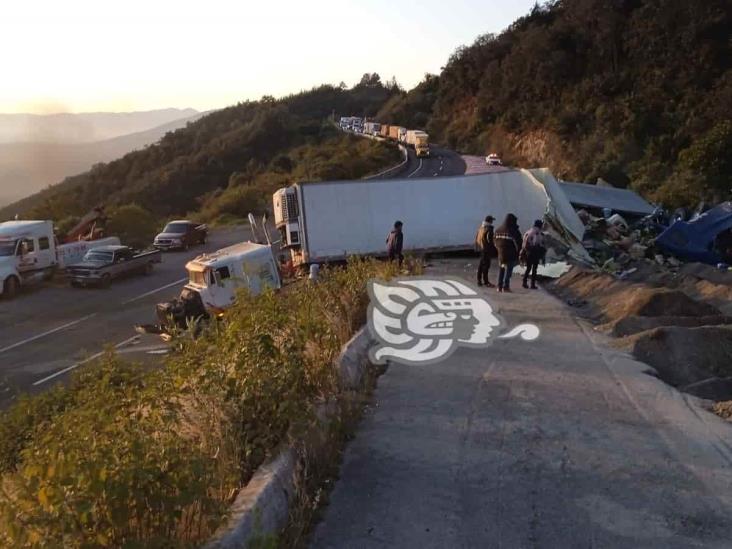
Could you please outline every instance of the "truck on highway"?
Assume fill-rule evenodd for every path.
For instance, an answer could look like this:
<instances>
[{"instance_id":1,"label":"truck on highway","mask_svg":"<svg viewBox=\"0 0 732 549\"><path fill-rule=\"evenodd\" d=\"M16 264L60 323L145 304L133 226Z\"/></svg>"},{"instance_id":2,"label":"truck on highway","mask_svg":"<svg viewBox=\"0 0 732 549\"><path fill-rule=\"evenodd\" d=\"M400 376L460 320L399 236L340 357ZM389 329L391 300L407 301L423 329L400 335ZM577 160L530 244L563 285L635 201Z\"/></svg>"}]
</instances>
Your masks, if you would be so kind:
<instances>
[{"instance_id":1,"label":"truck on highway","mask_svg":"<svg viewBox=\"0 0 732 549\"><path fill-rule=\"evenodd\" d=\"M364 134L375 136L379 135L381 127L381 124L377 122L366 122L364 125Z\"/></svg>"},{"instance_id":2,"label":"truck on highway","mask_svg":"<svg viewBox=\"0 0 732 549\"><path fill-rule=\"evenodd\" d=\"M162 259L160 250L148 251L137 253L127 246L116 245L98 247L88 251L81 262L67 267L66 272L67 277L73 287L80 287L93 286L108 287L113 280L132 274L148 274L152 272L155 263L160 263Z\"/></svg>"},{"instance_id":3,"label":"truck on highway","mask_svg":"<svg viewBox=\"0 0 732 549\"><path fill-rule=\"evenodd\" d=\"M281 277L275 261L271 246L252 242L244 242L222 249L210 254L202 254L186 264L189 279L178 298L157 304L156 309L158 325L137 325L136 330L142 333L156 333L167 339L178 330L185 330L191 321L220 317L235 302L237 291L244 289L256 296L267 288L277 289L281 288Z\"/></svg>"},{"instance_id":4,"label":"truck on highway","mask_svg":"<svg viewBox=\"0 0 732 549\"><path fill-rule=\"evenodd\" d=\"M426 132L419 130L407 130L405 136L405 141L407 145L414 148L417 157L429 157L430 153L429 142L429 137Z\"/></svg>"},{"instance_id":5,"label":"truck on highway","mask_svg":"<svg viewBox=\"0 0 732 549\"><path fill-rule=\"evenodd\" d=\"M274 192L273 199L275 225L281 236L281 250L288 252L294 266L343 260L352 255L386 256L386 236L397 219L404 223L404 251L420 253L444 251L473 250L476 228L488 214L500 219L510 212L517 215L521 228L530 228L535 219L543 219L547 211L561 211L556 217L562 225L562 234L571 234L581 242L584 227L555 179L541 170L508 170L498 173L423 179L411 178L297 183Z\"/></svg>"},{"instance_id":6,"label":"truck on highway","mask_svg":"<svg viewBox=\"0 0 732 549\"><path fill-rule=\"evenodd\" d=\"M187 220L170 221L164 228L161 233L154 238L153 246L158 249L165 250L186 250L191 246L206 243L208 231L207 225L195 223Z\"/></svg>"},{"instance_id":7,"label":"truck on highway","mask_svg":"<svg viewBox=\"0 0 732 549\"><path fill-rule=\"evenodd\" d=\"M25 220L0 223L0 294L9 297L15 296L21 288L52 278L56 271L81 260L86 252L99 246L119 244L119 239L114 237L88 241L82 240L59 245L55 236L52 221Z\"/></svg>"},{"instance_id":8,"label":"truck on highway","mask_svg":"<svg viewBox=\"0 0 732 549\"><path fill-rule=\"evenodd\" d=\"M380 132L379 134L382 138L387 139L388 139L389 134L390 126L386 124L381 124Z\"/></svg>"},{"instance_id":9,"label":"truck on highway","mask_svg":"<svg viewBox=\"0 0 732 549\"><path fill-rule=\"evenodd\" d=\"M395 142L399 142L399 137L403 129L405 133L407 129L399 126L390 126L389 129L389 139Z\"/></svg>"}]
</instances>

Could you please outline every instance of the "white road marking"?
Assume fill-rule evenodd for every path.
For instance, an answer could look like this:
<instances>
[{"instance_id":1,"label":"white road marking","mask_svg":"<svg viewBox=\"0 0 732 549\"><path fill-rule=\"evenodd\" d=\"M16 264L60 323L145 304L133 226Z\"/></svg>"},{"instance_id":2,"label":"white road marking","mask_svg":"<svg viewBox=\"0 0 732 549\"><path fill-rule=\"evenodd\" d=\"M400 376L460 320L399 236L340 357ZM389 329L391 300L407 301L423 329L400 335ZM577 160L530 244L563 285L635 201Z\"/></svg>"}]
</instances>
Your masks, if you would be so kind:
<instances>
[{"instance_id":1,"label":"white road marking","mask_svg":"<svg viewBox=\"0 0 732 549\"><path fill-rule=\"evenodd\" d=\"M420 158L417 168L406 177L409 178L411 177L422 168L423 160L424 159Z\"/></svg>"},{"instance_id":2,"label":"white road marking","mask_svg":"<svg viewBox=\"0 0 732 549\"><path fill-rule=\"evenodd\" d=\"M58 371L33 383L33 386L38 386L59 376L80 366L98 358L103 355L106 351L101 351L87 358L68 367ZM136 335L114 346L114 348L118 349L140 337Z\"/></svg>"},{"instance_id":3,"label":"white road marking","mask_svg":"<svg viewBox=\"0 0 732 549\"><path fill-rule=\"evenodd\" d=\"M156 289L147 292L127 301L123 302L122 305L126 305L144 298L171 287L182 283L187 281L189 277L186 277Z\"/></svg>"},{"instance_id":4,"label":"white road marking","mask_svg":"<svg viewBox=\"0 0 732 549\"><path fill-rule=\"evenodd\" d=\"M86 316L53 329L8 346L0 349L0 353L2 353L21 346L44 337L68 328L80 323L97 315L93 313Z\"/></svg>"}]
</instances>

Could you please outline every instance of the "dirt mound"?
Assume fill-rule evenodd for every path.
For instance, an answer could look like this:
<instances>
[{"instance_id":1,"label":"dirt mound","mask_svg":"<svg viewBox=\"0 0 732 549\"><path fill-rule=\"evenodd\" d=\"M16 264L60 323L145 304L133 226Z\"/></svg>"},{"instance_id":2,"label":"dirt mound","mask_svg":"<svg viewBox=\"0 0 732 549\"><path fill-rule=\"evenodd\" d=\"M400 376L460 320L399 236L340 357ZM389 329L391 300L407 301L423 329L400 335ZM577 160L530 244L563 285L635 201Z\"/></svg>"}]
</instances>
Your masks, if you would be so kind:
<instances>
[{"instance_id":1,"label":"dirt mound","mask_svg":"<svg viewBox=\"0 0 732 549\"><path fill-rule=\"evenodd\" d=\"M622 337L635 334L656 328L670 326L689 327L712 326L732 324L732 317L724 315L700 316L696 317L692 316L671 316L665 315L661 316L647 317L633 315L621 318L609 323L599 326L603 331L607 332L616 337Z\"/></svg>"},{"instance_id":2,"label":"dirt mound","mask_svg":"<svg viewBox=\"0 0 732 549\"><path fill-rule=\"evenodd\" d=\"M619 340L619 345L632 351L636 358L654 367L662 379L672 385L680 387L715 377L732 377L732 326L708 326L693 328L671 326L654 329Z\"/></svg>"},{"instance_id":3,"label":"dirt mound","mask_svg":"<svg viewBox=\"0 0 732 549\"><path fill-rule=\"evenodd\" d=\"M697 317L719 315L720 311L711 305L694 300L681 291L662 288L650 288L639 286L634 286L616 293L613 298L604 307L604 315L612 320L630 316L652 317L669 316Z\"/></svg>"},{"instance_id":4,"label":"dirt mound","mask_svg":"<svg viewBox=\"0 0 732 549\"><path fill-rule=\"evenodd\" d=\"M717 400L732 400L732 381L725 378L732 377L732 284L728 273L721 273L710 267L697 265L685 267L678 273L658 272L658 267L649 262L624 281L607 273L583 270L575 268L548 287L556 294L603 324L600 328L621 339L616 344L631 351L636 358L653 366L664 381L692 394L705 398Z\"/></svg>"},{"instance_id":5,"label":"dirt mound","mask_svg":"<svg viewBox=\"0 0 732 549\"><path fill-rule=\"evenodd\" d=\"M580 299L588 302L592 311L607 322L613 322L626 317L693 317L716 316L721 314L719 310L711 304L695 300L681 290L662 287L653 287L640 283L630 283L616 278L609 274L586 271L575 268L552 285L552 289L564 298Z\"/></svg>"}]
</instances>

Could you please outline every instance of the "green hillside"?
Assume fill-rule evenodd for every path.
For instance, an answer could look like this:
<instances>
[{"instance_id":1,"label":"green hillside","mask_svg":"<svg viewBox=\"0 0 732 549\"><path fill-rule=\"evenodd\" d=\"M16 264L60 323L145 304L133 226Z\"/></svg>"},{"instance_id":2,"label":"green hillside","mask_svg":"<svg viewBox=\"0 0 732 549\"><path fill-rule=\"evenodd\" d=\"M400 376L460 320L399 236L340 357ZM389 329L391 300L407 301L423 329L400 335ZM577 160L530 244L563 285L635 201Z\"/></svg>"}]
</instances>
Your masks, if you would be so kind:
<instances>
[{"instance_id":1,"label":"green hillside","mask_svg":"<svg viewBox=\"0 0 732 549\"><path fill-rule=\"evenodd\" d=\"M17 213L26 218L46 218L58 221L79 216L101 203L111 209L126 204L139 204L157 217L175 216L201 211L207 221L223 215L246 215L247 211L260 211L269 206L269 195L276 188L299 179L356 178L378 171L398 160L399 154L394 148L343 134L329 120L333 114L354 114L373 115L397 90L382 85L377 75L365 75L361 83L353 88L325 86L277 100L266 96L259 101L241 103L209 114L179 130L167 134L156 144L131 153L111 162L97 165L88 172L69 178L43 191L0 210L0 220L11 218Z\"/></svg>"},{"instance_id":2,"label":"green hillside","mask_svg":"<svg viewBox=\"0 0 732 549\"><path fill-rule=\"evenodd\" d=\"M527 166L547 165L563 178L590 181L601 177L618 186L632 186L669 205L728 197L732 183L732 38L732 4L726 0L691 2L684 0L562 0L538 6L499 35L482 35L472 45L456 50L438 77L431 76L413 90L389 101L378 115L382 121L426 128L435 139L461 151L478 154L496 151L512 164Z\"/></svg>"}]
</instances>

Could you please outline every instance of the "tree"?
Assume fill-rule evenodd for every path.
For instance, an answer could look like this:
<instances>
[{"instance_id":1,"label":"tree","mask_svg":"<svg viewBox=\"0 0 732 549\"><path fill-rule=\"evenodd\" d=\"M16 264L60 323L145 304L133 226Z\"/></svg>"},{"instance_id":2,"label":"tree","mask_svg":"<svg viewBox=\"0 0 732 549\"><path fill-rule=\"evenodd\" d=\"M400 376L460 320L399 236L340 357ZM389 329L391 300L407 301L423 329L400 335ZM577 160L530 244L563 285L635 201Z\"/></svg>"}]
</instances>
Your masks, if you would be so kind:
<instances>
[{"instance_id":1,"label":"tree","mask_svg":"<svg viewBox=\"0 0 732 549\"><path fill-rule=\"evenodd\" d=\"M360 81L356 87L360 87L371 88L378 87L382 86L380 74L376 73L364 73Z\"/></svg>"},{"instance_id":2,"label":"tree","mask_svg":"<svg viewBox=\"0 0 732 549\"><path fill-rule=\"evenodd\" d=\"M107 231L110 236L118 236L122 244L130 246L134 248L144 248L149 246L158 230L158 223L154 216L147 210L136 204L128 204L119 207L109 214L109 220L107 226Z\"/></svg>"},{"instance_id":3,"label":"tree","mask_svg":"<svg viewBox=\"0 0 732 549\"><path fill-rule=\"evenodd\" d=\"M700 182L713 200L718 201L729 196L732 190L732 121L726 120L716 124L706 133L699 138L689 147L680 152L679 159L680 165L700 178Z\"/></svg>"}]
</instances>

